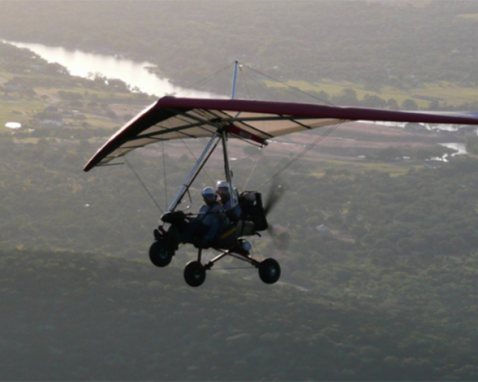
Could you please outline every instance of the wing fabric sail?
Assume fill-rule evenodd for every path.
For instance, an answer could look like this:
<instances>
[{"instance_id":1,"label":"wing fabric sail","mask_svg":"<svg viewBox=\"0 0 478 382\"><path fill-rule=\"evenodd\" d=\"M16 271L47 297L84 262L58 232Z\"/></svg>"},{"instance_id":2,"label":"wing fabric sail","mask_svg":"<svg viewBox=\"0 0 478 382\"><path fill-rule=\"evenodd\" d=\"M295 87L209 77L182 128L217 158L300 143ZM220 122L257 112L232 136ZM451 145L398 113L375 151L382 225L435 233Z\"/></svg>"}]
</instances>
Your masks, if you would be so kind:
<instances>
[{"instance_id":1,"label":"wing fabric sail","mask_svg":"<svg viewBox=\"0 0 478 382\"><path fill-rule=\"evenodd\" d=\"M465 124L478 125L478 114L470 113L412 112L365 108L358 108L297 103L248 100L178 98L167 96L160 99L137 115L110 138L85 165L84 171L88 171L94 167L104 165L134 149L156 142L176 139L209 137L226 128L230 137L253 141L260 144L267 144L268 139L292 133L355 120L444 124Z\"/></svg>"}]
</instances>

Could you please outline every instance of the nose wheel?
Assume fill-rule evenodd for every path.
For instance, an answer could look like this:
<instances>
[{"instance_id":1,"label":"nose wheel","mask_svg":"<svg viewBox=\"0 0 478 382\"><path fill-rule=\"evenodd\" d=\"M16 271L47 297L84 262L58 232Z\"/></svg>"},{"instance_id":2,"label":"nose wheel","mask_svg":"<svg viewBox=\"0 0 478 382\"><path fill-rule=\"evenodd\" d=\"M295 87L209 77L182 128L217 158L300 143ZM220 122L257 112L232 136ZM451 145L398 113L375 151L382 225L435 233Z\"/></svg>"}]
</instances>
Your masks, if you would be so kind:
<instances>
[{"instance_id":1,"label":"nose wheel","mask_svg":"<svg viewBox=\"0 0 478 382\"><path fill-rule=\"evenodd\" d=\"M184 278L187 284L192 287L197 287L203 284L205 280L206 276L206 268L202 265L200 261L192 261L186 264L184 271Z\"/></svg>"},{"instance_id":2,"label":"nose wheel","mask_svg":"<svg viewBox=\"0 0 478 382\"><path fill-rule=\"evenodd\" d=\"M149 252L149 256L151 261L155 266L160 267L164 267L168 265L171 261L174 254L174 251L168 244L165 240L156 240L150 247Z\"/></svg>"},{"instance_id":3,"label":"nose wheel","mask_svg":"<svg viewBox=\"0 0 478 382\"><path fill-rule=\"evenodd\" d=\"M278 281L280 277L281 273L281 269L279 264L276 260L271 258L268 258L259 263L258 268L259 272L259 276L262 281L267 284L272 284Z\"/></svg>"}]
</instances>

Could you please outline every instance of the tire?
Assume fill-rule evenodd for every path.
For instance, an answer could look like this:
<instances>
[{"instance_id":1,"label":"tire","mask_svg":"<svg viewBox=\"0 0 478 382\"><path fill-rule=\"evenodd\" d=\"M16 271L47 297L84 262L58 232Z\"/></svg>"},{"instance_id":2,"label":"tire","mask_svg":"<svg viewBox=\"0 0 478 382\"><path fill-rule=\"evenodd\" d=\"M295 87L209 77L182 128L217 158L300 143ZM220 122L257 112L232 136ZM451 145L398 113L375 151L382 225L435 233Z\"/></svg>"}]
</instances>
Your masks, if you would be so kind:
<instances>
[{"instance_id":1,"label":"tire","mask_svg":"<svg viewBox=\"0 0 478 382\"><path fill-rule=\"evenodd\" d=\"M203 284L205 280L206 276L206 271L203 265L198 261L190 261L186 266L184 270L184 278L187 284L192 287L197 287Z\"/></svg>"},{"instance_id":2,"label":"tire","mask_svg":"<svg viewBox=\"0 0 478 382\"><path fill-rule=\"evenodd\" d=\"M169 248L164 240L154 241L149 250L149 256L151 261L155 266L160 267L164 267L168 265L171 261L174 254L174 251Z\"/></svg>"},{"instance_id":3,"label":"tire","mask_svg":"<svg viewBox=\"0 0 478 382\"><path fill-rule=\"evenodd\" d=\"M269 258L262 261L259 265L259 276L262 281L267 284L272 284L278 281L280 277L281 273L281 269L279 263L275 259Z\"/></svg>"}]
</instances>

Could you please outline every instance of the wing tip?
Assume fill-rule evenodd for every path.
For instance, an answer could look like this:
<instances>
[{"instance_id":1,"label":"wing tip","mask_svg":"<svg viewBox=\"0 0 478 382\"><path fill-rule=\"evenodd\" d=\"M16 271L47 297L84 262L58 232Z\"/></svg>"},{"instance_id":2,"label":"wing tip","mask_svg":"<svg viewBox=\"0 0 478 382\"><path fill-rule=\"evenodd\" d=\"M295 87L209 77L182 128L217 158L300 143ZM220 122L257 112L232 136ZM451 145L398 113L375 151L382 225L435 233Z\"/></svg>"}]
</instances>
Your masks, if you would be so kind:
<instances>
[{"instance_id":1,"label":"wing tip","mask_svg":"<svg viewBox=\"0 0 478 382\"><path fill-rule=\"evenodd\" d=\"M84 165L83 170L84 172L88 172L89 171L94 167L95 167L96 163L94 163L94 158L91 159Z\"/></svg>"}]
</instances>

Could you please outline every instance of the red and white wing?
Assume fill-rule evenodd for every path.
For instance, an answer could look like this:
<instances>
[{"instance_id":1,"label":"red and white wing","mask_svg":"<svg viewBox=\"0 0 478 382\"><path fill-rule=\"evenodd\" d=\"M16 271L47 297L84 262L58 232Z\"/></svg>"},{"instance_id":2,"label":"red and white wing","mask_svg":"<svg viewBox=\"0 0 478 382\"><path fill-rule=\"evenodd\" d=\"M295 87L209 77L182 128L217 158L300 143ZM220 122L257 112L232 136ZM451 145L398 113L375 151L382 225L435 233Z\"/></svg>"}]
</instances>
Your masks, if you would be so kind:
<instances>
[{"instance_id":1,"label":"red and white wing","mask_svg":"<svg viewBox=\"0 0 478 382\"><path fill-rule=\"evenodd\" d=\"M355 120L405 122L444 124L467 124L478 125L478 115L470 113L439 113L399 111L365 108L359 108L297 103L247 100L177 98L168 96L160 99L140 113L113 135L95 154L84 167L84 171L88 171L94 167L104 165L132 150L157 142L177 139L211 137L222 129L226 129L230 137L253 141L259 144L266 144L269 139L292 133Z\"/></svg>"}]
</instances>

